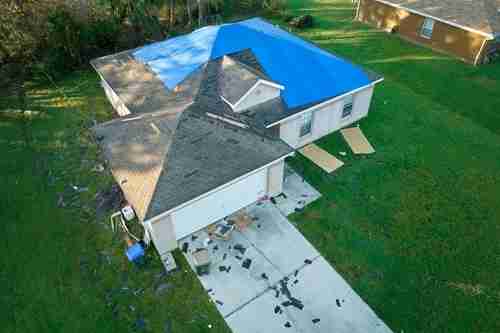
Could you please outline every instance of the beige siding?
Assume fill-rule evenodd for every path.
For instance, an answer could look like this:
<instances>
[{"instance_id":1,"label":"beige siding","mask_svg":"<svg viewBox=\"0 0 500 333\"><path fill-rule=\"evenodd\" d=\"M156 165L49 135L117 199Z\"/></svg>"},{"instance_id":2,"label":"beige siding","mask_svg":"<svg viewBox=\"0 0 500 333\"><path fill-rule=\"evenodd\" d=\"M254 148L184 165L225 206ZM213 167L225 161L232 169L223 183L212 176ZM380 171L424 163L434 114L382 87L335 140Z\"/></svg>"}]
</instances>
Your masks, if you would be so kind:
<instances>
[{"instance_id":1,"label":"beige siding","mask_svg":"<svg viewBox=\"0 0 500 333\"><path fill-rule=\"evenodd\" d=\"M485 37L479 34L462 29L439 21L435 21L433 33L431 38L426 38L421 35L421 30L425 17L397 8L379 2L375 0L361 0L358 16L358 20L374 25L379 28L388 31L395 31L403 38L445 53L451 54L467 62L474 63L479 53Z\"/></svg>"},{"instance_id":2,"label":"beige siding","mask_svg":"<svg viewBox=\"0 0 500 333\"><path fill-rule=\"evenodd\" d=\"M235 109L236 112L244 111L244 110L274 98L279 97L281 90L277 88L264 83L259 83L255 89L238 104Z\"/></svg>"},{"instance_id":3,"label":"beige siding","mask_svg":"<svg viewBox=\"0 0 500 333\"><path fill-rule=\"evenodd\" d=\"M281 161L273 165L268 168L268 177L267 181L268 191L268 195L272 197L278 195L282 192L283 181L284 169L285 161Z\"/></svg>"},{"instance_id":4,"label":"beige siding","mask_svg":"<svg viewBox=\"0 0 500 333\"><path fill-rule=\"evenodd\" d=\"M159 254L161 255L167 252L169 252L177 248L178 245L174 228L170 214L165 217L150 223L151 236L154 244Z\"/></svg>"},{"instance_id":5,"label":"beige siding","mask_svg":"<svg viewBox=\"0 0 500 333\"><path fill-rule=\"evenodd\" d=\"M353 109L352 115L344 119L341 118L344 99L340 99L326 104L319 108L311 111L313 114L311 134L300 138L300 129L302 120L301 115L280 124L280 138L294 148L299 148L352 123L366 116L367 116L373 92L373 85L354 94Z\"/></svg>"}]
</instances>

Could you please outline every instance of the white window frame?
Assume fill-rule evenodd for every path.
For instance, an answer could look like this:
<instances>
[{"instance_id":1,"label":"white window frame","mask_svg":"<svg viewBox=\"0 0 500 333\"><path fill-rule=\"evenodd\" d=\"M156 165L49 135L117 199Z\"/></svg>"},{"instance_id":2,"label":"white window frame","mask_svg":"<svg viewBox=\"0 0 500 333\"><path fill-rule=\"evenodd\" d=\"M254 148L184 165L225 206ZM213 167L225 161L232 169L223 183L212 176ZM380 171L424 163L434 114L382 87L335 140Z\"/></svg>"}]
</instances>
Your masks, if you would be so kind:
<instances>
[{"instance_id":1,"label":"white window frame","mask_svg":"<svg viewBox=\"0 0 500 333\"><path fill-rule=\"evenodd\" d=\"M307 136L311 134L312 132L313 116L313 112L308 112L304 114L303 114L301 118L301 121L299 129L299 137L302 138Z\"/></svg>"},{"instance_id":2,"label":"white window frame","mask_svg":"<svg viewBox=\"0 0 500 333\"><path fill-rule=\"evenodd\" d=\"M346 96L343 101L342 113L341 115L342 119L346 119L352 116L354 109L354 95L352 94L347 96Z\"/></svg>"},{"instance_id":3,"label":"white window frame","mask_svg":"<svg viewBox=\"0 0 500 333\"><path fill-rule=\"evenodd\" d=\"M431 39L432 38L435 22L435 20L431 18L427 17L426 17L422 25L420 33L420 36L427 39Z\"/></svg>"}]
</instances>

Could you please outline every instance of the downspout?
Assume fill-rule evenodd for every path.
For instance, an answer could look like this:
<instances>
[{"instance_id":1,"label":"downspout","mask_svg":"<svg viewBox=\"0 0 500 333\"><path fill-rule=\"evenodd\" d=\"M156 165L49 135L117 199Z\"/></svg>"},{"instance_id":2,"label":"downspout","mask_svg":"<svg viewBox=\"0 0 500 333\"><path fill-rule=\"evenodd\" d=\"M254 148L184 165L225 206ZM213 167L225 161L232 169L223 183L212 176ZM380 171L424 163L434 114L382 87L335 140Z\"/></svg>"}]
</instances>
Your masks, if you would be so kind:
<instances>
[{"instance_id":1,"label":"downspout","mask_svg":"<svg viewBox=\"0 0 500 333\"><path fill-rule=\"evenodd\" d=\"M362 0L358 0L358 3L355 16L355 20L359 20L359 14L361 3Z\"/></svg>"},{"instance_id":2,"label":"downspout","mask_svg":"<svg viewBox=\"0 0 500 333\"><path fill-rule=\"evenodd\" d=\"M474 62L474 66L478 66L477 65L483 52L485 46L489 40L490 39L484 38L483 42L477 54Z\"/></svg>"}]
</instances>

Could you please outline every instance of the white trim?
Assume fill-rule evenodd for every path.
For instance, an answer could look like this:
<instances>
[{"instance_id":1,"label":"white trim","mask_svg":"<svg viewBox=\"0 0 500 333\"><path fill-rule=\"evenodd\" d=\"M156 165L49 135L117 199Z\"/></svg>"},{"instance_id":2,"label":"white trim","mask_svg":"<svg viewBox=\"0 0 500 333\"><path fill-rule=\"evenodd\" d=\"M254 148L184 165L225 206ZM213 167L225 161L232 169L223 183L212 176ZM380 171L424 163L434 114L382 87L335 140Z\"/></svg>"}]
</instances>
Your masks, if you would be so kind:
<instances>
[{"instance_id":1,"label":"white trim","mask_svg":"<svg viewBox=\"0 0 500 333\"><path fill-rule=\"evenodd\" d=\"M259 79L259 83L260 82L263 84L265 84L270 86L281 90L285 90L285 88L284 86L267 80L261 79Z\"/></svg>"},{"instance_id":2,"label":"white trim","mask_svg":"<svg viewBox=\"0 0 500 333\"><path fill-rule=\"evenodd\" d=\"M415 14L426 17L431 18L435 20L455 27L472 32L485 36L493 40L494 36L494 35L490 33L488 33L472 28L463 25L450 21L440 18L436 17L432 15L421 12L417 10L412 9L383 0L373 0L396 8L402 9Z\"/></svg>"},{"instance_id":3,"label":"white trim","mask_svg":"<svg viewBox=\"0 0 500 333\"><path fill-rule=\"evenodd\" d=\"M345 97L345 96L356 93L374 86L376 84L381 82L385 79L383 78L380 79L375 81L367 85L348 92L344 94L340 95L328 100L321 103L315 105L309 108L282 119L271 124L266 126L266 128L269 128L281 123L285 122L300 116L305 113L308 112L313 111L324 106L334 102Z\"/></svg>"},{"instance_id":4,"label":"white trim","mask_svg":"<svg viewBox=\"0 0 500 333\"><path fill-rule=\"evenodd\" d=\"M213 189L200 195L177 206L155 216L146 221L142 222L145 224L149 224L163 217L192 203L202 199L212 194L213 193L223 189L236 183L243 179L264 169L283 160L287 157L295 155L295 151L293 151L284 156L281 157L259 168L253 170L241 176L234 179L227 183Z\"/></svg>"},{"instance_id":5,"label":"white trim","mask_svg":"<svg viewBox=\"0 0 500 333\"><path fill-rule=\"evenodd\" d=\"M234 110L234 105L221 95L220 94L221 99L227 104Z\"/></svg>"},{"instance_id":6,"label":"white trim","mask_svg":"<svg viewBox=\"0 0 500 333\"><path fill-rule=\"evenodd\" d=\"M249 127L248 125L232 120L215 114L208 112L206 112L206 115L212 118L220 120L228 123L241 128L245 128L245 129Z\"/></svg>"},{"instance_id":7,"label":"white trim","mask_svg":"<svg viewBox=\"0 0 500 333\"><path fill-rule=\"evenodd\" d=\"M239 105L243 101L261 84L263 84L282 90L284 90L284 86L279 85L268 81L267 80L259 79L240 99L233 105L233 109L236 109Z\"/></svg>"},{"instance_id":8,"label":"white trim","mask_svg":"<svg viewBox=\"0 0 500 333\"><path fill-rule=\"evenodd\" d=\"M236 109L236 108L241 102L243 100L250 95L251 91L252 93L260 83L260 80L259 80L237 101L233 105L233 110Z\"/></svg>"},{"instance_id":9,"label":"white trim","mask_svg":"<svg viewBox=\"0 0 500 333\"><path fill-rule=\"evenodd\" d=\"M482 44L478 52L474 61L474 65L478 65L477 64L479 61L480 57L483 52L483 50L488 40L486 39L484 39Z\"/></svg>"},{"instance_id":10,"label":"white trim","mask_svg":"<svg viewBox=\"0 0 500 333\"><path fill-rule=\"evenodd\" d=\"M428 17L425 17L421 27L420 28L420 37L428 39L432 39L432 38L434 31L435 22L437 22L433 19ZM430 35L426 35L425 32L426 31L430 31ZM425 24L430 24L430 28L425 26L427 25Z\"/></svg>"}]
</instances>

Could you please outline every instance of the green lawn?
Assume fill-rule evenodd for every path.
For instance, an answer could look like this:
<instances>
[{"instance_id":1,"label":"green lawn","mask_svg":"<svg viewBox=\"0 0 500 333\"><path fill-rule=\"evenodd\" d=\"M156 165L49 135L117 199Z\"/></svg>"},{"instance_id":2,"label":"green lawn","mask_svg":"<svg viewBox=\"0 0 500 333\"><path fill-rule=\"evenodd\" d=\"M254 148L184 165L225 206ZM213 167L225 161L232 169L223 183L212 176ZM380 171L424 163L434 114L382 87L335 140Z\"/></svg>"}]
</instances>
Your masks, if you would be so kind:
<instances>
[{"instance_id":1,"label":"green lawn","mask_svg":"<svg viewBox=\"0 0 500 333\"><path fill-rule=\"evenodd\" d=\"M377 87L369 117L360 123L378 152L368 157L345 156L346 165L332 176L327 175L299 156L290 163L323 193L323 198L292 218L307 237L395 332L500 332L500 122L500 64L475 68L443 55L415 46L351 20L351 1L291 1L293 12L312 13L318 21L318 26L300 34L322 46L384 75L387 80ZM25 121L20 115L0 111L0 233L4 236L0 266L0 316L3 332L127 332L135 330L139 319L145 319L145 331L163 332L168 320L173 332L225 332L229 331L181 256L176 255L182 270L167 278L158 276L163 269L153 254L146 268L139 270L129 265L124 255L124 242L107 228L106 217L95 217L95 194L112 183L110 174L91 171L99 159L96 147L89 138L88 127L110 118L111 111L95 74L90 71L77 72L58 82L58 88L41 79L30 84L29 108L38 112ZM337 133L320 141L320 145L333 153L349 151ZM0 91L0 110L11 107L14 101L10 95ZM169 282L174 287L159 297L154 292L159 283ZM88 187L88 191L75 194L70 185ZM64 198L66 208L57 208L60 195Z\"/></svg>"},{"instance_id":2,"label":"green lawn","mask_svg":"<svg viewBox=\"0 0 500 333\"><path fill-rule=\"evenodd\" d=\"M109 118L112 111L104 96L97 77L92 71L75 73L58 83L59 89L44 81L31 83L29 95L29 109L41 112L30 117L31 139L25 140L22 117L0 112L0 150L2 154L0 161L0 232L4 238L0 260L0 288L2 332L128 332L136 330L145 322L144 332L163 332L167 324L175 332L230 332L223 320L208 299L197 279L181 256L177 255L181 270L167 278L159 276L163 269L158 258L153 253L146 268L139 270L129 264L124 254L125 244L121 238L113 235L107 224L107 217L96 218L94 196L97 191L109 187L112 181L110 174L91 171L98 162L96 146L90 141L88 128L96 121L100 122ZM156 287L167 281L173 287L160 296L155 295ZM0 98L0 109L11 108L15 101L8 96ZM76 193L70 185L89 187L87 192ZM66 208L56 207L61 193L64 199Z\"/></svg>"},{"instance_id":3,"label":"green lawn","mask_svg":"<svg viewBox=\"0 0 500 333\"><path fill-rule=\"evenodd\" d=\"M347 165L330 177L299 156L293 160L293 165L324 194L321 200L293 218L307 237L387 323L396 332L500 332L500 64L476 68L352 21L351 0L335 1L290 1L296 12L313 14L319 25L300 35L342 56L384 75L385 81L376 89L369 117L361 122L361 127L377 150L375 155L364 158L350 155L345 159ZM319 145L333 153L350 152L338 133L320 140Z\"/></svg>"}]
</instances>

